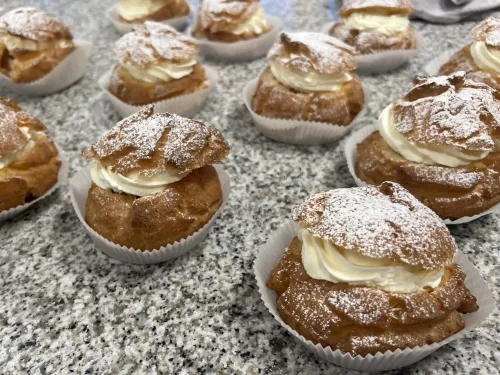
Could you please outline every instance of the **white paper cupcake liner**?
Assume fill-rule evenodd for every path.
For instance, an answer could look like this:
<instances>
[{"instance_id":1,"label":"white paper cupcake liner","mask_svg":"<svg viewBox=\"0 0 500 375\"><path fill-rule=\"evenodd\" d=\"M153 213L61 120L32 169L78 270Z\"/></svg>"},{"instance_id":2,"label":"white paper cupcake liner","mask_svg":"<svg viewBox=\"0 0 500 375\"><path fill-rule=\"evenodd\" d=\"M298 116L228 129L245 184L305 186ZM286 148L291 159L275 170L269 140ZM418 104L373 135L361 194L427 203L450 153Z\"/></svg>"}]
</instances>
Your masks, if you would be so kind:
<instances>
[{"instance_id":1,"label":"white paper cupcake liner","mask_svg":"<svg viewBox=\"0 0 500 375\"><path fill-rule=\"evenodd\" d=\"M365 102L363 108L348 126L340 126L319 122L295 120L275 119L262 116L254 112L251 105L252 99L257 87L259 79L258 78L249 82L244 89L243 99L246 106L252 117L254 123L258 130L264 135L269 138L280 142L294 144L312 145L330 143L336 141L349 131L365 113L369 99L369 90L364 86Z\"/></svg>"},{"instance_id":2,"label":"white paper cupcake liner","mask_svg":"<svg viewBox=\"0 0 500 375\"><path fill-rule=\"evenodd\" d=\"M271 26L272 24L272 30L254 39L230 43L217 42L204 39L196 39L198 45L200 49L200 54L218 60L230 62L240 62L253 60L265 56L278 37L281 30L282 20L277 17L266 15L266 19ZM190 27L187 31L188 35L192 36L192 31L196 27Z\"/></svg>"},{"instance_id":3,"label":"white paper cupcake liner","mask_svg":"<svg viewBox=\"0 0 500 375\"><path fill-rule=\"evenodd\" d=\"M413 57L417 55L419 51L424 45L424 38L420 33L416 32L417 44L417 48L410 50L391 50L365 55L360 55L356 56L357 67L356 71L362 74L380 74L389 72L395 70L409 62ZM330 29L337 23L335 22L330 22L322 28L323 33L328 34Z\"/></svg>"},{"instance_id":4,"label":"white paper cupcake liner","mask_svg":"<svg viewBox=\"0 0 500 375\"><path fill-rule=\"evenodd\" d=\"M113 6L107 9L106 15L117 31L121 34L125 34L132 31L135 26L141 23L129 23L120 21L118 11L119 4L118 3ZM170 26L176 29L182 29L186 25L188 20L190 16L193 12L193 8L194 7L190 6L190 11L188 15L177 17L162 21L152 21L155 22L162 23Z\"/></svg>"},{"instance_id":5,"label":"white paper cupcake liner","mask_svg":"<svg viewBox=\"0 0 500 375\"><path fill-rule=\"evenodd\" d=\"M355 166L357 158L357 145L374 132L378 130L377 126L372 125L362 128L350 135L345 144L345 155L350 173L358 186L367 186L367 184L359 178L356 174ZM500 203L477 215L464 217L454 220L446 219L442 221L447 225L455 225L467 223L477 219L483 216L491 214L496 212L500 212Z\"/></svg>"},{"instance_id":6,"label":"white paper cupcake liner","mask_svg":"<svg viewBox=\"0 0 500 375\"><path fill-rule=\"evenodd\" d=\"M447 50L439 55L435 58L430 61L425 65L423 69L426 75L431 76L439 75L439 71L441 67L444 63L448 62L451 57L458 51L454 50Z\"/></svg>"},{"instance_id":7,"label":"white paper cupcake liner","mask_svg":"<svg viewBox=\"0 0 500 375\"><path fill-rule=\"evenodd\" d=\"M143 251L118 245L109 241L92 229L85 221L86 203L89 189L92 183L89 168L85 168L79 171L70 181L70 193L71 199L75 212L97 248L110 257L125 263L140 264L152 264L164 262L180 256L188 252L198 245L205 238L215 221L222 211L228 200L230 192L230 177L220 165L214 165L218 174L222 190L223 201L221 206L206 225L190 236L172 244L150 251Z\"/></svg>"},{"instance_id":8,"label":"white paper cupcake liner","mask_svg":"<svg viewBox=\"0 0 500 375\"><path fill-rule=\"evenodd\" d=\"M69 167L68 162L62 149L56 144L55 145L58 151L59 156L59 160L61 160L61 165L58 174L58 180L45 194L38 198L30 202L4 211L0 211L0 223L26 210L33 205L49 196L58 188L62 185L66 184L68 176Z\"/></svg>"},{"instance_id":9,"label":"white paper cupcake liner","mask_svg":"<svg viewBox=\"0 0 500 375\"><path fill-rule=\"evenodd\" d=\"M217 72L212 68L204 66L208 82L208 87L193 93L175 97L153 103L155 113L163 113L167 112L177 114L184 117L192 118L202 109L210 93L217 83L218 77ZM132 105L122 101L111 93L107 88L112 72L114 68L111 69L98 80L99 84L106 95L110 100L118 113L124 118L129 116L137 112L147 105Z\"/></svg>"},{"instance_id":10,"label":"white paper cupcake liner","mask_svg":"<svg viewBox=\"0 0 500 375\"><path fill-rule=\"evenodd\" d=\"M364 357L356 356L326 347L311 342L283 322L277 310L276 293L267 287L266 284L274 268L296 234L296 225L291 219L281 226L260 249L255 261L254 268L257 283L263 302L278 322L285 328L299 341L309 349L323 359L342 367L364 371L382 371L396 369L412 364L422 359L448 343L461 337L482 324L494 309L495 303L491 293L479 272L468 260L464 254L458 252L456 260L466 275L466 285L477 299L479 310L473 313L463 315L466 325L463 330L438 343L391 352L379 353Z\"/></svg>"},{"instance_id":11,"label":"white paper cupcake liner","mask_svg":"<svg viewBox=\"0 0 500 375\"><path fill-rule=\"evenodd\" d=\"M14 82L6 75L0 74L0 79L3 85L14 92L26 95L34 96L51 94L63 90L83 77L86 71L88 62L93 45L89 42L81 40L73 40L78 48L70 54L64 59L51 71L41 78L31 83L18 83Z\"/></svg>"}]
</instances>

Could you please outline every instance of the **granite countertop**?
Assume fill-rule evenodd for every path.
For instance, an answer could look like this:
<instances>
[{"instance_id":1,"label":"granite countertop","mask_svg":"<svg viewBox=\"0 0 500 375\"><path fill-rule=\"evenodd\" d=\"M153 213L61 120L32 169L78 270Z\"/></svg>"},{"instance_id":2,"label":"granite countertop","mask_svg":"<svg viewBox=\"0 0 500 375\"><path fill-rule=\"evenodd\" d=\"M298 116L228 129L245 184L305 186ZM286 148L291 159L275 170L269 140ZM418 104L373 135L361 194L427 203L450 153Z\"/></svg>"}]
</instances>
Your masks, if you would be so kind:
<instances>
[{"instance_id":1,"label":"granite countertop","mask_svg":"<svg viewBox=\"0 0 500 375\"><path fill-rule=\"evenodd\" d=\"M258 249L290 214L291 206L312 193L333 188L354 186L343 155L344 139L327 146L296 146L276 143L259 134L241 100L243 86L266 66L266 59L236 65L207 62L219 71L220 81L198 118L221 129L232 147L232 152L224 164L232 179L233 188L229 203L206 239L192 252L171 262L152 266L127 265L111 260L96 249L74 213L66 186L31 209L0 226L0 367L3 374L54 374L58 373L113 374L180 374L203 373L234 374L358 374L322 361L298 343L279 325L261 302L253 272L253 263ZM70 176L87 164L79 153L119 120L110 103L100 91L96 80L114 63L113 43L119 36L103 14L115 0L68 1L64 0L2 0L6 9L28 4L49 10L62 18L72 29L76 37L93 41L94 47L88 72L83 80L62 92L48 97L30 98L12 94L0 87L0 95L13 97L27 111L43 120L56 142L61 145L70 161ZM439 350L419 363L393 374L498 374L500 365L500 316L497 308L483 326ZM474 21L445 26L415 23L415 27L424 35L426 44L420 54L406 67L390 74L361 78L372 94L362 125L371 124L386 105L402 95L427 61L443 50L460 47L467 41ZM469 224L450 227L459 247L478 268L499 302L500 272L498 257L500 215L489 215ZM262 0L268 13L284 17L286 29L319 31L324 23L333 17L335 7L326 0Z\"/></svg>"}]
</instances>

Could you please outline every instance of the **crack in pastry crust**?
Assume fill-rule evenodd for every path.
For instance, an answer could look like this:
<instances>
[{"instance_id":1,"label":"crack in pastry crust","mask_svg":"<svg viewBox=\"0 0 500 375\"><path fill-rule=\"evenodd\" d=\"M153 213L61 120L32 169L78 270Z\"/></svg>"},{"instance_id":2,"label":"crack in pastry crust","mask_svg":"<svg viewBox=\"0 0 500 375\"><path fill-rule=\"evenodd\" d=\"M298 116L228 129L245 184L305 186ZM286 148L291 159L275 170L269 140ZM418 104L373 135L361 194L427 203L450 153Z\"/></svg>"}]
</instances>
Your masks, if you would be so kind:
<instances>
[{"instance_id":1,"label":"crack in pastry crust","mask_svg":"<svg viewBox=\"0 0 500 375\"><path fill-rule=\"evenodd\" d=\"M109 189L102 189L92 184L88 194L85 219L89 226L111 242L139 250L154 250L188 237L203 227L211 218L222 204L222 191L216 170L211 166L204 166L195 170L179 181L171 184L162 193L141 197L137 197L133 195L116 193Z\"/></svg>"},{"instance_id":2,"label":"crack in pastry crust","mask_svg":"<svg viewBox=\"0 0 500 375\"><path fill-rule=\"evenodd\" d=\"M414 196L444 219L456 219L481 213L500 202L500 152L493 152L483 159L458 168L413 163L406 160L392 150L377 131L364 140L357 147L356 174L364 181L370 184L377 185L385 181L391 181L399 183L411 192Z\"/></svg>"},{"instance_id":3,"label":"crack in pastry crust","mask_svg":"<svg viewBox=\"0 0 500 375\"><path fill-rule=\"evenodd\" d=\"M254 39L270 31L272 27L268 26L262 33L248 32L238 35L231 33L236 27L250 19L259 8L259 0L204 0L201 4L199 10L195 29L193 31L193 35L197 38L229 43L238 41Z\"/></svg>"},{"instance_id":4,"label":"crack in pastry crust","mask_svg":"<svg viewBox=\"0 0 500 375\"><path fill-rule=\"evenodd\" d=\"M465 276L458 265L449 265L438 288L408 294L390 293L374 288L311 279L307 274L302 263L300 241L296 236L274 269L267 283L268 287L277 292L277 305L279 314L286 324L313 343L361 356L392 350L409 348L441 341L464 328L465 323L461 314L478 311L476 301L464 284Z\"/></svg>"},{"instance_id":5,"label":"crack in pastry crust","mask_svg":"<svg viewBox=\"0 0 500 375\"><path fill-rule=\"evenodd\" d=\"M0 97L0 157L13 154L22 150L28 142L26 136L18 129L22 127L38 132L35 146L5 167L0 169L0 211L6 210L24 204L45 194L57 181L61 162L58 157L58 152L52 140L42 132L47 128L37 119L22 111L15 102Z\"/></svg>"},{"instance_id":6,"label":"crack in pastry crust","mask_svg":"<svg viewBox=\"0 0 500 375\"><path fill-rule=\"evenodd\" d=\"M106 167L115 173L124 174L136 170L141 174L149 176L168 170L182 173L194 170L210 164L216 164L226 157L230 150L229 146L218 129L201 122L166 113L154 114L154 107L150 105L142 110L120 122L93 145L83 153L89 159L98 160Z\"/></svg>"},{"instance_id":7,"label":"crack in pastry crust","mask_svg":"<svg viewBox=\"0 0 500 375\"><path fill-rule=\"evenodd\" d=\"M127 20L120 16L119 18L120 22L139 24L143 23L147 21L157 21L155 22L163 21L178 17L189 15L190 11L189 4L184 0L176 0L172 1L168 1L164 6L153 13L140 18L136 18L131 20Z\"/></svg>"}]
</instances>

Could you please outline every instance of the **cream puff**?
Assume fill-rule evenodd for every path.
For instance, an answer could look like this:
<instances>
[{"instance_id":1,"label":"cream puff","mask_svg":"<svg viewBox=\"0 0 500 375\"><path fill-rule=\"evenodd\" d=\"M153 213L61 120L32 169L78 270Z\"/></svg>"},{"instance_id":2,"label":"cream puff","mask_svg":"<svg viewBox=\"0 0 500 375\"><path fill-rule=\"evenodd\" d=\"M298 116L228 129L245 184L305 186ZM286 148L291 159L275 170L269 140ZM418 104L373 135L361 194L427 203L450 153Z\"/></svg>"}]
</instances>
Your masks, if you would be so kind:
<instances>
[{"instance_id":1,"label":"cream puff","mask_svg":"<svg viewBox=\"0 0 500 375\"><path fill-rule=\"evenodd\" d=\"M441 66L439 73L443 75L449 75L458 71L465 71L469 79L484 83L496 89L500 89L500 19L493 17L489 17L478 25L473 31L474 42L467 45L451 57L448 62Z\"/></svg>"},{"instance_id":2,"label":"cream puff","mask_svg":"<svg viewBox=\"0 0 500 375\"><path fill-rule=\"evenodd\" d=\"M13 81L19 83L30 83L43 77L53 70L60 62L76 49L71 32L67 26L50 14L33 8L17 8L0 17L0 72L8 76Z\"/></svg>"},{"instance_id":3,"label":"cream puff","mask_svg":"<svg viewBox=\"0 0 500 375\"><path fill-rule=\"evenodd\" d=\"M363 55L371 54L391 50L409 50L417 48L417 40L415 32L411 27L408 16L413 12L410 0L346 0L340 11L341 21L333 25L329 32L330 35L342 40L353 47Z\"/></svg>"},{"instance_id":4,"label":"cream puff","mask_svg":"<svg viewBox=\"0 0 500 375\"><path fill-rule=\"evenodd\" d=\"M277 43L272 47L268 55L270 65L261 75L254 95L251 104L253 111L260 115L270 118L324 122L337 125L348 126L364 106L364 93L362 85L357 75L353 71L356 67L355 52L353 48L339 40L324 34L307 32L291 33L284 32Z\"/></svg>"},{"instance_id":5,"label":"cream puff","mask_svg":"<svg viewBox=\"0 0 500 375\"><path fill-rule=\"evenodd\" d=\"M59 170L61 166L57 149L54 143L45 133L46 128L40 121L20 109L15 102L4 98L0 98L0 211L8 210L32 201L42 196L57 183Z\"/></svg>"},{"instance_id":6,"label":"cream puff","mask_svg":"<svg viewBox=\"0 0 500 375\"><path fill-rule=\"evenodd\" d=\"M93 182L88 193L85 220L91 228L111 242L138 250L154 250L188 237L206 225L222 204L222 191L217 172L212 165L221 162L229 152L229 147L219 130L203 123L167 113L154 114L152 104L120 122L87 150L83 154L91 161L91 177Z\"/></svg>"},{"instance_id":7,"label":"cream puff","mask_svg":"<svg viewBox=\"0 0 500 375\"><path fill-rule=\"evenodd\" d=\"M194 39L178 32L169 26L163 24L151 22L146 22L142 25L137 25L132 32L125 35L117 41L115 50L119 62L113 70L107 87L110 93L125 103L133 105L144 105L171 98L196 92L208 87L208 81L202 64L197 61L198 48Z\"/></svg>"},{"instance_id":8,"label":"cream puff","mask_svg":"<svg viewBox=\"0 0 500 375\"><path fill-rule=\"evenodd\" d=\"M118 7L118 14L120 22L133 23L143 23L148 20L157 22L166 21L170 19L189 15L190 9L188 2L185 0L121 0Z\"/></svg>"},{"instance_id":9,"label":"cream puff","mask_svg":"<svg viewBox=\"0 0 500 375\"><path fill-rule=\"evenodd\" d=\"M205 39L215 41L229 43L257 38L270 31L272 27L267 21L259 0L205 0L201 2L193 35L199 39Z\"/></svg>"},{"instance_id":10,"label":"cream puff","mask_svg":"<svg viewBox=\"0 0 500 375\"><path fill-rule=\"evenodd\" d=\"M457 219L482 213L500 202L500 93L485 84L468 79L465 72L459 72L449 76L417 78L415 85L402 99L396 101L383 110L379 118L378 130L361 142L357 147L356 173L360 179L375 186L385 181L398 182L444 219Z\"/></svg>"},{"instance_id":11,"label":"cream puff","mask_svg":"<svg viewBox=\"0 0 500 375\"><path fill-rule=\"evenodd\" d=\"M439 217L397 183L385 182L379 186L331 190L310 196L293 210L293 217L297 224L297 233L267 281L267 286L277 293L277 309L283 321L305 338L317 344L347 353L363 356L430 344L442 341L464 328L466 324L462 314L478 311L476 299L464 284L465 275L454 261L457 249L454 239Z\"/></svg>"}]
</instances>

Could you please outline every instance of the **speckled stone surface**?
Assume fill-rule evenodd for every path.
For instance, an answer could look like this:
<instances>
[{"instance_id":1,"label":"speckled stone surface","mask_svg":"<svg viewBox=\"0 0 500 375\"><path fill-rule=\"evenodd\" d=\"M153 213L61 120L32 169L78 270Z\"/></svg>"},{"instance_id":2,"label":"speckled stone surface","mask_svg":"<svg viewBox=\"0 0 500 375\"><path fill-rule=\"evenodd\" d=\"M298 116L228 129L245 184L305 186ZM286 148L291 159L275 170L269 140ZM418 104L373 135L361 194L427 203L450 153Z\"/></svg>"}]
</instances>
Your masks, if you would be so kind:
<instances>
[{"instance_id":1,"label":"speckled stone surface","mask_svg":"<svg viewBox=\"0 0 500 375\"><path fill-rule=\"evenodd\" d=\"M233 189L230 201L209 236L192 252L172 262L153 266L126 265L111 260L95 249L73 211L66 187L20 216L0 225L0 374L127 374L131 373L152 374L356 374L320 360L296 342L274 319L260 300L252 269L257 250L290 213L291 206L311 193L331 188L353 186L343 155L344 140L327 146L293 146L273 142L258 133L241 101L242 90L247 81L257 76L266 65L265 59L236 65L207 62L219 71L221 80L199 117L222 130L234 150L224 165L232 177ZM50 10L61 17L73 30L76 36L94 42L94 48L88 72L83 80L62 92L48 97L32 98L14 95L0 87L0 94L13 97L28 111L43 120L70 160L70 176L86 164L79 152L117 122L118 116L98 88L97 79L113 64L112 44L119 37L103 13L115 0L68 1L64 0L3 0L1 6L8 8L29 4ZM416 364L393 374L498 374L500 365L500 315L497 309L484 325ZM372 94L364 124L370 124L390 101L402 95L427 61L443 50L463 46L475 22L444 26L414 23L425 38L426 46L410 65L391 74L361 78ZM488 216L469 224L450 228L459 246L480 270L498 300L500 287L499 234L500 216ZM318 30L334 15L334 6L325 0L263 0L268 12L284 18L286 29Z\"/></svg>"}]
</instances>

